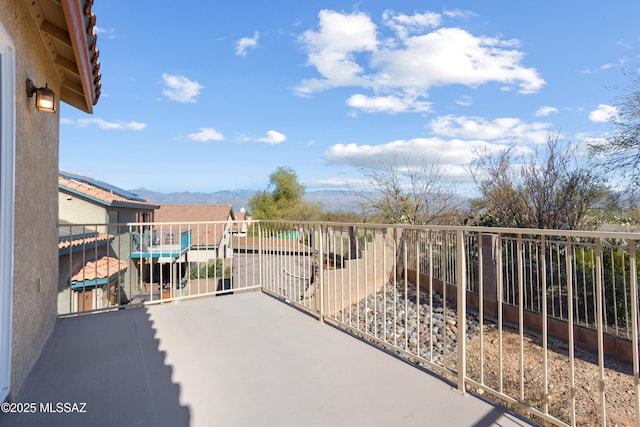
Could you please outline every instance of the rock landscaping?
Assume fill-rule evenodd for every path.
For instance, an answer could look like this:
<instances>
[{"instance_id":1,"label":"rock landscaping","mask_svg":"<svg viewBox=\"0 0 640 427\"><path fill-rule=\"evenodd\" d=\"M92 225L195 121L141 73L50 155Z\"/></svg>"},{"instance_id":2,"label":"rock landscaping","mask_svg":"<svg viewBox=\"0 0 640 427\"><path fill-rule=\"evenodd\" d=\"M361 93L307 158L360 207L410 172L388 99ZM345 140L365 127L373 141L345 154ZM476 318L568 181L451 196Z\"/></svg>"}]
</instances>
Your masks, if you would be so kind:
<instances>
[{"instance_id":1,"label":"rock landscaping","mask_svg":"<svg viewBox=\"0 0 640 427\"><path fill-rule=\"evenodd\" d=\"M503 325L502 340L496 324L485 320L481 335L478 314L467 313L467 376L494 389L499 389L501 375L503 392L520 399L541 410L545 410L568 423L571 404L571 373L567 342L550 338L547 343L547 390L545 395L544 382L544 353L540 334L527 331L521 341L517 328L510 325ZM457 368L457 336L458 320L455 306L444 304L442 296L436 293L430 295L425 291L416 292L415 285L399 282L395 284L388 283L377 292L346 308L335 316L336 320L358 330L357 334L365 340L374 338L385 344L390 351L420 366L430 368L429 362L443 366L455 372ZM633 384L632 366L605 356L605 384L607 425L620 426L635 425L635 388ZM601 425L599 383L600 372L596 354L576 347L574 363L574 376L576 403L576 424L582 426ZM482 388L468 387L470 392L488 395ZM524 385L519 379L524 377Z\"/></svg>"}]
</instances>

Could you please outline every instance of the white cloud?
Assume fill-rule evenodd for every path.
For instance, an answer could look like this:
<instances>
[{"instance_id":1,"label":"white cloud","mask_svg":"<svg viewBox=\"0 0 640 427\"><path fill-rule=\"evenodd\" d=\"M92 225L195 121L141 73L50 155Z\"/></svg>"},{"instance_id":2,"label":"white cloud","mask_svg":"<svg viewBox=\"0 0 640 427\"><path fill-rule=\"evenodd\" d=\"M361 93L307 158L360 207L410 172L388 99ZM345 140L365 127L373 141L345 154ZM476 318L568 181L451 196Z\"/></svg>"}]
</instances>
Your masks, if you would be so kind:
<instances>
[{"instance_id":1,"label":"white cloud","mask_svg":"<svg viewBox=\"0 0 640 427\"><path fill-rule=\"evenodd\" d=\"M439 26L441 21L441 15L437 13L428 12L420 14L409 15L403 14L398 14L387 9L382 15L383 23L387 26L393 29L396 34L402 39L406 39L411 33L418 33L426 28L431 28Z\"/></svg>"},{"instance_id":2,"label":"white cloud","mask_svg":"<svg viewBox=\"0 0 640 427\"><path fill-rule=\"evenodd\" d=\"M469 171L469 164L477 155L488 154L493 154L511 147L517 155L532 154L533 150L525 145L516 145L500 142L490 142L478 139L469 140L433 137L429 138L416 138L408 140L398 140L378 145L338 144L332 146L324 154L324 160L333 165L346 165L356 167L376 168L386 163L397 160L403 163L408 162L408 166L422 166L425 162L433 164L440 168L445 179L460 183L472 181Z\"/></svg>"},{"instance_id":3,"label":"white cloud","mask_svg":"<svg viewBox=\"0 0 640 427\"><path fill-rule=\"evenodd\" d=\"M605 70L623 67L624 66L628 63L628 59L626 58L621 58L615 63L608 63L601 65L601 69Z\"/></svg>"},{"instance_id":4,"label":"white cloud","mask_svg":"<svg viewBox=\"0 0 640 427\"><path fill-rule=\"evenodd\" d=\"M255 32L253 37L244 37L240 39L236 42L236 50L235 48L236 55L244 57L247 53L247 49L251 48L255 48L257 46L259 37L259 33Z\"/></svg>"},{"instance_id":5,"label":"white cloud","mask_svg":"<svg viewBox=\"0 0 640 427\"><path fill-rule=\"evenodd\" d=\"M500 118L490 121L477 117L472 117L447 115L435 118L428 125L433 133L437 135L455 138L507 141L514 141L522 143L529 143L540 144L546 142L549 135L550 125L546 123L534 122L536 123L526 123L517 118Z\"/></svg>"},{"instance_id":6,"label":"white cloud","mask_svg":"<svg viewBox=\"0 0 640 427\"><path fill-rule=\"evenodd\" d=\"M448 10L446 8L443 12L443 15L449 18L460 18L467 19L471 17L476 16L476 13L468 10L464 10L458 9Z\"/></svg>"},{"instance_id":7,"label":"white cloud","mask_svg":"<svg viewBox=\"0 0 640 427\"><path fill-rule=\"evenodd\" d=\"M302 81L296 89L298 95L307 96L319 91L337 87L356 87L370 89L375 92L375 98L383 99L391 95L400 100L408 96L422 102L432 87L459 84L473 87L492 82L502 84L504 88L517 87L520 93L535 93L546 83L535 68L522 66L523 53L518 50L520 41L474 35L462 29L453 27L432 29L440 24L440 15L433 13L407 15L384 11L382 23L393 29L394 35L386 38L369 16L362 13L346 14L323 9L319 14L319 31L308 30L299 38L308 56L308 64L315 68L320 76ZM397 104L390 103L388 112L397 112ZM364 111L383 111L376 108ZM365 108L371 103L364 103Z\"/></svg>"},{"instance_id":8,"label":"white cloud","mask_svg":"<svg viewBox=\"0 0 640 427\"><path fill-rule=\"evenodd\" d=\"M65 124L69 124L80 128L84 128L90 125L97 125L98 128L102 130L126 130L139 131L144 129L148 126L144 123L132 121L129 122L119 121L110 122L99 118L81 118L76 120L66 119L65 118L61 119L61 123Z\"/></svg>"},{"instance_id":9,"label":"white cloud","mask_svg":"<svg viewBox=\"0 0 640 427\"><path fill-rule=\"evenodd\" d=\"M589 113L589 118L592 122L597 123L605 123L615 118L618 114L618 109L614 106L609 105L605 104L600 104L597 109Z\"/></svg>"},{"instance_id":10,"label":"white cloud","mask_svg":"<svg viewBox=\"0 0 640 427\"><path fill-rule=\"evenodd\" d=\"M116 33L114 29L110 28L104 28L97 25L93 27L93 30L96 35L99 35L108 39L115 39L116 37Z\"/></svg>"},{"instance_id":11,"label":"white cloud","mask_svg":"<svg viewBox=\"0 0 640 427\"><path fill-rule=\"evenodd\" d=\"M606 63L595 69L585 69L579 72L585 74L594 74L599 72L602 70L608 70L612 69L621 68L625 66L629 62L628 58L624 57L615 62L611 63Z\"/></svg>"},{"instance_id":12,"label":"white cloud","mask_svg":"<svg viewBox=\"0 0 640 427\"><path fill-rule=\"evenodd\" d=\"M333 87L356 85L365 85L365 79L361 75L363 68L356 62L355 53L372 52L377 49L378 42L376 32L376 26L365 13L343 14L328 10L320 10L319 15L320 31L308 30L299 38L308 54L308 64L314 66L321 75L322 79L315 78L303 81L296 91L299 95L304 96L315 92Z\"/></svg>"},{"instance_id":13,"label":"white cloud","mask_svg":"<svg viewBox=\"0 0 640 427\"><path fill-rule=\"evenodd\" d=\"M463 106L471 106L473 103L473 99L469 96L463 96L456 100L456 104Z\"/></svg>"},{"instance_id":14,"label":"white cloud","mask_svg":"<svg viewBox=\"0 0 640 427\"><path fill-rule=\"evenodd\" d=\"M224 140L224 135L212 128L200 128L196 133L190 133L186 136L191 140L201 142L219 141Z\"/></svg>"},{"instance_id":15,"label":"white cloud","mask_svg":"<svg viewBox=\"0 0 640 427\"><path fill-rule=\"evenodd\" d=\"M253 138L247 135L243 134L239 134L236 138L237 141L243 143L247 143L253 141Z\"/></svg>"},{"instance_id":16,"label":"white cloud","mask_svg":"<svg viewBox=\"0 0 640 427\"><path fill-rule=\"evenodd\" d=\"M331 188L336 188L340 189L349 188L364 188L369 181L365 179L355 178L345 178L333 177L335 178L330 178L314 180L305 182L305 187L310 188L318 188L322 189Z\"/></svg>"},{"instance_id":17,"label":"white cloud","mask_svg":"<svg viewBox=\"0 0 640 427\"><path fill-rule=\"evenodd\" d=\"M370 97L360 94L354 94L347 101L348 106L367 112L378 112L399 113L412 111L413 112L427 112L431 110L431 103L427 102L419 101L416 98L406 97L402 99L394 96L386 96Z\"/></svg>"},{"instance_id":18,"label":"white cloud","mask_svg":"<svg viewBox=\"0 0 640 427\"><path fill-rule=\"evenodd\" d=\"M615 44L618 46L625 48L632 48L632 44L627 41L623 39L621 39Z\"/></svg>"},{"instance_id":19,"label":"white cloud","mask_svg":"<svg viewBox=\"0 0 640 427\"><path fill-rule=\"evenodd\" d=\"M287 139L286 135L274 130L269 130L266 136L264 137L256 138L255 141L262 142L269 144L279 144L283 142Z\"/></svg>"},{"instance_id":20,"label":"white cloud","mask_svg":"<svg viewBox=\"0 0 640 427\"><path fill-rule=\"evenodd\" d=\"M476 152L496 152L507 147L507 144L493 144L480 140L469 140L455 139L447 140L442 138L435 137L431 138L418 138L407 140L398 140L378 145L336 144L329 148L324 155L325 159L331 163L338 164L345 164L355 166L370 166L396 157L410 161L415 160L417 165L426 159L443 166L447 165L462 164L470 162Z\"/></svg>"},{"instance_id":21,"label":"white cloud","mask_svg":"<svg viewBox=\"0 0 640 427\"><path fill-rule=\"evenodd\" d=\"M162 93L170 99L177 102L184 103L191 103L195 102L203 86L196 81L183 76L175 75L164 73L162 76L164 87Z\"/></svg>"},{"instance_id":22,"label":"white cloud","mask_svg":"<svg viewBox=\"0 0 640 427\"><path fill-rule=\"evenodd\" d=\"M379 70L375 78L377 87L400 87L406 90L426 91L432 87L455 84L475 86L491 82L496 82L511 85L518 85L521 93L532 93L537 91L546 83L539 76L535 69L521 66L522 53L511 48L517 43L512 40L504 41L500 39L487 37L477 37L459 28L441 28L429 33L407 39L401 49L388 49L380 51L372 60L372 65Z\"/></svg>"},{"instance_id":23,"label":"white cloud","mask_svg":"<svg viewBox=\"0 0 640 427\"><path fill-rule=\"evenodd\" d=\"M607 138L607 134L605 133L595 136L590 133L586 132L577 132L574 137L572 144L575 149L576 154L579 156L587 156L593 154L590 148L606 143Z\"/></svg>"},{"instance_id":24,"label":"white cloud","mask_svg":"<svg viewBox=\"0 0 640 427\"><path fill-rule=\"evenodd\" d=\"M553 113L557 113L558 109L554 107L546 106L542 106L536 111L535 115L538 117L544 117L548 116Z\"/></svg>"}]
</instances>

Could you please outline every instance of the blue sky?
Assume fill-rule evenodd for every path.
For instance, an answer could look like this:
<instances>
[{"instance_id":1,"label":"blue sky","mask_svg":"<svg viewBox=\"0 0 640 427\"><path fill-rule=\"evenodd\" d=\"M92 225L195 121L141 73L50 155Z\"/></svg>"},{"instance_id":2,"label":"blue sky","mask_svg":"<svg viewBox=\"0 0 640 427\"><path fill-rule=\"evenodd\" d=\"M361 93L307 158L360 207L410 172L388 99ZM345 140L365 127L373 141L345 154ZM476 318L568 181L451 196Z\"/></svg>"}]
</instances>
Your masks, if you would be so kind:
<instances>
[{"instance_id":1,"label":"blue sky","mask_svg":"<svg viewBox=\"0 0 640 427\"><path fill-rule=\"evenodd\" d=\"M102 94L91 116L63 104L60 109L60 168L129 189L142 187L159 192L266 189L270 175L279 165L292 167L308 191L331 188L358 189L362 184L361 168L398 158L437 163L448 179L469 186L466 166L476 151L493 152L515 144L520 152L529 152L545 142L549 132L560 132L564 141L582 147L612 131L606 120L615 112L616 99L631 82L625 71L637 70L640 57L639 1L465 1L449 2L408 0L400 2L365 1L208 1L184 4L163 0L102 0L94 3L102 79Z\"/></svg>"}]
</instances>

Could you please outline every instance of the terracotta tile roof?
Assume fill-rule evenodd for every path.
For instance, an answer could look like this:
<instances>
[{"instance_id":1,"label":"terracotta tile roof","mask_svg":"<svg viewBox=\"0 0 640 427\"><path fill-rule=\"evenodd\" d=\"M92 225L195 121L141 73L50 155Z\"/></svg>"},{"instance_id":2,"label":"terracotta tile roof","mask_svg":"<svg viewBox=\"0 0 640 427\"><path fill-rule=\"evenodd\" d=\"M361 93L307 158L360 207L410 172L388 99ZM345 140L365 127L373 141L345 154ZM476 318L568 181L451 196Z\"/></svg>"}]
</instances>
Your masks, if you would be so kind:
<instances>
[{"instance_id":1,"label":"terracotta tile roof","mask_svg":"<svg viewBox=\"0 0 640 427\"><path fill-rule=\"evenodd\" d=\"M72 285L79 282L103 279L107 279L122 271L126 270L128 266L126 262L112 257L104 256L96 260L89 261L72 276L70 280Z\"/></svg>"},{"instance_id":2,"label":"terracotta tile roof","mask_svg":"<svg viewBox=\"0 0 640 427\"><path fill-rule=\"evenodd\" d=\"M61 93L57 95L64 102L88 113L93 113L93 106L97 103L101 93L101 83L100 64L98 60L99 52L96 46L97 36L94 31L96 17L92 10L94 0L23 0L29 11L52 63L60 76L61 86Z\"/></svg>"},{"instance_id":3,"label":"terracotta tile roof","mask_svg":"<svg viewBox=\"0 0 640 427\"><path fill-rule=\"evenodd\" d=\"M90 178L61 172L58 178L59 188L64 191L87 197L108 206L136 208L156 209L158 205L146 201L126 191Z\"/></svg>"},{"instance_id":4,"label":"terracotta tile roof","mask_svg":"<svg viewBox=\"0 0 640 427\"><path fill-rule=\"evenodd\" d=\"M192 222L215 221L226 221L232 214L232 206L229 204L164 204L159 207L154 216L156 222Z\"/></svg>"},{"instance_id":5,"label":"terracotta tile roof","mask_svg":"<svg viewBox=\"0 0 640 427\"><path fill-rule=\"evenodd\" d=\"M239 221L251 220L252 218L252 217L247 215L246 210L245 212L242 208L239 212L235 212L235 219Z\"/></svg>"},{"instance_id":6,"label":"terracotta tile roof","mask_svg":"<svg viewBox=\"0 0 640 427\"><path fill-rule=\"evenodd\" d=\"M233 214L232 206L225 204L165 204L160 206L154 215L154 221L160 223L164 222L171 223L184 223L181 225L175 224L157 225L155 230L161 230L163 234L170 232L177 234L189 230L192 232L192 244L195 246L212 246L219 245L227 226L227 222ZM207 222L210 224L183 224L190 222Z\"/></svg>"},{"instance_id":7,"label":"terracotta tile roof","mask_svg":"<svg viewBox=\"0 0 640 427\"><path fill-rule=\"evenodd\" d=\"M64 249L72 247L77 247L90 244L96 242L113 240L114 236L110 234L99 232L101 233L96 233L88 234L84 236L69 236L59 237L59 243L58 245L59 249Z\"/></svg>"},{"instance_id":8,"label":"terracotta tile roof","mask_svg":"<svg viewBox=\"0 0 640 427\"><path fill-rule=\"evenodd\" d=\"M239 212L234 212L235 219L236 221L233 225L232 229L236 232L246 232L249 223L253 218L247 214L243 207Z\"/></svg>"}]
</instances>

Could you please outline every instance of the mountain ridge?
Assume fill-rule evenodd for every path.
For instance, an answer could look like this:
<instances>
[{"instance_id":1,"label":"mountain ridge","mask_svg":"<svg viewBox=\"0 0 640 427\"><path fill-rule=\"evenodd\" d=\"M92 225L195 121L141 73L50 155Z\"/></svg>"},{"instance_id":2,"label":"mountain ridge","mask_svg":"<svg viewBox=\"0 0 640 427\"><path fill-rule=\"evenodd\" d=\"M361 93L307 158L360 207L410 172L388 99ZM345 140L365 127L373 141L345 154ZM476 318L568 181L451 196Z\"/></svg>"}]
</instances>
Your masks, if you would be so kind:
<instances>
[{"instance_id":1,"label":"mountain ridge","mask_svg":"<svg viewBox=\"0 0 640 427\"><path fill-rule=\"evenodd\" d=\"M251 197L259 191L252 190L225 190L213 192L191 192L187 191L166 193L149 190L144 188L126 190L150 202L158 204L231 204L235 212L243 208L248 209L248 202ZM314 203L322 203L323 207L326 211L351 211L356 210L357 203L360 197L361 193L356 191L348 190L317 190L315 191L307 191L304 196L304 200Z\"/></svg>"}]
</instances>

